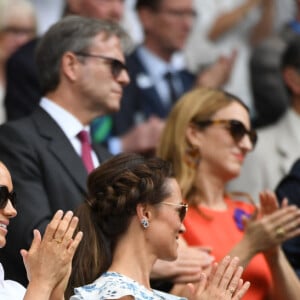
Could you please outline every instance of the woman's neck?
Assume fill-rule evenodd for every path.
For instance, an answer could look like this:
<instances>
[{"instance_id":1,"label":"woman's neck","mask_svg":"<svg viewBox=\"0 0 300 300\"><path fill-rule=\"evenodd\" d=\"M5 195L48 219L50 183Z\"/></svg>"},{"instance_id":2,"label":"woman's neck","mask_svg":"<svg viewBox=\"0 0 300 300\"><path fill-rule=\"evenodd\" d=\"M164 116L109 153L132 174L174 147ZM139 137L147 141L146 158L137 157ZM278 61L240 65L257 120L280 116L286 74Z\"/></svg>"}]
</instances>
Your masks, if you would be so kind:
<instances>
[{"instance_id":1,"label":"woman's neck","mask_svg":"<svg viewBox=\"0 0 300 300\"><path fill-rule=\"evenodd\" d=\"M227 206L224 200L225 183L218 178L211 176L208 174L204 176L200 175L196 176L194 187L194 191L191 197L194 204L201 204L201 205L212 209L221 210L227 209Z\"/></svg>"},{"instance_id":2,"label":"woman's neck","mask_svg":"<svg viewBox=\"0 0 300 300\"><path fill-rule=\"evenodd\" d=\"M150 283L150 274L154 263L156 259L155 257L146 251L148 248L143 238L139 238L137 235L127 234L118 243L114 252L112 264L108 271L112 271L117 272L126 276L138 282L143 285L148 289L151 290ZM143 249L143 251L140 250Z\"/></svg>"}]
</instances>

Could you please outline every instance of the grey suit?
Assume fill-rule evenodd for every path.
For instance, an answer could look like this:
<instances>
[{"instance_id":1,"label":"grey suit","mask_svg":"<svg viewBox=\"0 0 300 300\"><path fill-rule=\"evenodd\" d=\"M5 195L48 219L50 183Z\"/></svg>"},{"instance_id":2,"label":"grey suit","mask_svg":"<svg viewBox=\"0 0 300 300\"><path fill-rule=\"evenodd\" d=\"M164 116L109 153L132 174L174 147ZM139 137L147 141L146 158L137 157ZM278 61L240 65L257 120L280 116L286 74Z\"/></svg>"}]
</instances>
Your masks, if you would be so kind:
<instances>
[{"instance_id":1,"label":"grey suit","mask_svg":"<svg viewBox=\"0 0 300 300\"><path fill-rule=\"evenodd\" d=\"M5 124L0 127L0 158L6 165L11 172L15 191L18 197L17 211L19 212L18 216L11 221L7 238L7 244L5 248L1 249L0 260L4 266L8 278L16 280L24 284L26 280L25 272L19 252L21 248L28 249L32 239L32 230L37 227L42 233L57 209L72 210L78 206L82 201L86 192L86 185L87 173L82 161L61 129L49 115L42 108L38 108L32 115L23 119ZM109 153L100 146L92 146L100 162L110 157Z\"/></svg>"},{"instance_id":2,"label":"grey suit","mask_svg":"<svg viewBox=\"0 0 300 300\"><path fill-rule=\"evenodd\" d=\"M289 171L294 162L300 155L300 144L299 129L294 121L297 117L295 113L289 109L279 121L275 124L258 131L258 141L256 149L248 155L242 168L240 176L229 184L229 189L231 190L247 192L250 193L257 201L260 190L267 189L274 190L279 182Z\"/></svg>"}]
</instances>

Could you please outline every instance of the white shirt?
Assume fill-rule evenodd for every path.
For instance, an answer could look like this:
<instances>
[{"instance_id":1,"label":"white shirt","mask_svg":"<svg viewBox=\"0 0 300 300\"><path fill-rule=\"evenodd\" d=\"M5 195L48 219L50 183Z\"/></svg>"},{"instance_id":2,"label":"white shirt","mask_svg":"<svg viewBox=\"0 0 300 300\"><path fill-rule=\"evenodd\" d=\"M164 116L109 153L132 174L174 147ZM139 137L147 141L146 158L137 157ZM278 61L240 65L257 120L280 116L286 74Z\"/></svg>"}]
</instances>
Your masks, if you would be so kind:
<instances>
[{"instance_id":1,"label":"white shirt","mask_svg":"<svg viewBox=\"0 0 300 300\"><path fill-rule=\"evenodd\" d=\"M164 77L167 72L174 73L185 69L185 63L183 55L179 52L173 55L170 62L167 62L163 60L143 46L142 46L137 49L137 53L146 70L148 74L138 74L136 79L137 81L137 85L141 87L149 87L153 85L157 91L161 98L164 103L168 106L170 105L169 101L170 101L169 89L165 78ZM184 87L181 81L178 77L173 79L176 80L176 84L174 81L174 87L178 95L182 94ZM146 86L141 86L144 84Z\"/></svg>"},{"instance_id":2,"label":"white shirt","mask_svg":"<svg viewBox=\"0 0 300 300\"><path fill-rule=\"evenodd\" d=\"M77 136L81 130L86 130L90 134L90 127L86 126L84 127L78 119L73 115L66 110L49 99L43 97L40 102L40 106L50 115L62 130L72 145L77 154L81 157L81 144ZM95 152L92 150L92 157L93 163L95 167L99 166L99 161Z\"/></svg>"},{"instance_id":3,"label":"white shirt","mask_svg":"<svg viewBox=\"0 0 300 300\"><path fill-rule=\"evenodd\" d=\"M3 300L19 300L23 299L25 294L26 290L22 285L15 281L9 280L4 280L4 272L1 262L0 265L0 299Z\"/></svg>"}]
</instances>

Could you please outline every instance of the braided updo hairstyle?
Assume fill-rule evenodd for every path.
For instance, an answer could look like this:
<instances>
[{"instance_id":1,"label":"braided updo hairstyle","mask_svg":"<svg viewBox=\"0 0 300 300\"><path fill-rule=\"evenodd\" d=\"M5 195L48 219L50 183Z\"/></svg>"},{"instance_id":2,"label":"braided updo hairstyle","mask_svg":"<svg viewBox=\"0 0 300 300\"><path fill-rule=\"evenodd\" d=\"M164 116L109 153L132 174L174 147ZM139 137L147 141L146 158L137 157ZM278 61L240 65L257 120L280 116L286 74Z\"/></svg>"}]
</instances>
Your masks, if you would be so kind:
<instances>
[{"instance_id":1,"label":"braided updo hairstyle","mask_svg":"<svg viewBox=\"0 0 300 300\"><path fill-rule=\"evenodd\" d=\"M106 162L92 172L88 178L88 195L86 200L79 208L76 214L79 218L78 230L83 231L84 237L77 250L73 262L73 269L66 294L66 298L72 296L73 288L87 284L92 282L108 269L112 262L112 254L119 237L123 235L127 230L131 219L136 213L136 206L141 203L150 204L156 204L162 202L165 198L169 196L170 192L166 187L166 179L174 177L170 163L158 158L153 158L147 159L140 155L129 153L124 153L116 156Z\"/></svg>"}]
</instances>

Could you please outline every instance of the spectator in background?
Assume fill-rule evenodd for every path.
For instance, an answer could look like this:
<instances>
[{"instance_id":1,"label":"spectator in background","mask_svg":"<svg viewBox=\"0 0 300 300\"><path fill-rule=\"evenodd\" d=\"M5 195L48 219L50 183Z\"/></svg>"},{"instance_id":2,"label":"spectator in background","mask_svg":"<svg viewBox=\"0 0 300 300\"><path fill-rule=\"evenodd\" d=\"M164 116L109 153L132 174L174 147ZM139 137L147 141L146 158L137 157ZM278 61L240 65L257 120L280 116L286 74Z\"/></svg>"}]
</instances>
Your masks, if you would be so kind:
<instances>
[{"instance_id":1,"label":"spectator in background","mask_svg":"<svg viewBox=\"0 0 300 300\"><path fill-rule=\"evenodd\" d=\"M251 194L254 199L258 199L259 192L265 189L274 190L279 182L289 171L292 165L300 155L300 72L300 36L296 36L289 44L282 55L281 64L282 83L285 87L289 96L289 108L284 114L276 123L258 130L258 141L256 149L252 153L248 155L241 170L240 176L235 180L229 183L229 190L241 190ZM269 108L270 112L273 108L271 103ZM273 96L276 97L276 92Z\"/></svg>"},{"instance_id":2,"label":"spectator in background","mask_svg":"<svg viewBox=\"0 0 300 300\"><path fill-rule=\"evenodd\" d=\"M250 69L251 79L256 111L257 113L253 123L255 127L263 127L274 123L280 119L289 107L290 99L289 101L290 96L286 89L281 70L281 58L283 53L290 42L296 37L300 35L300 0L294 0L294 8L295 16L291 17L277 32L267 39L263 41L254 48L250 62ZM286 5L285 1L281 2Z\"/></svg>"},{"instance_id":3,"label":"spectator in background","mask_svg":"<svg viewBox=\"0 0 300 300\"><path fill-rule=\"evenodd\" d=\"M22 47L8 60L6 70L7 84L7 88L4 102L8 120L14 120L29 115L36 108L41 97L42 93L37 74L37 70L34 53L38 40L35 39ZM65 14L75 14L87 17L94 17L100 19L115 21L119 21L123 14L123 0L66 0L66 5Z\"/></svg>"},{"instance_id":4,"label":"spectator in background","mask_svg":"<svg viewBox=\"0 0 300 300\"><path fill-rule=\"evenodd\" d=\"M125 90L121 105L121 109L113 118L113 137L109 141L111 152L116 153L122 151L146 153L152 153L156 146L163 126L163 120L167 115L173 105L182 94L196 85L220 87L226 81L233 62L233 58L220 60L211 68L200 74L198 78L187 70L181 51L184 47L197 15L193 5L193 0L136 0L136 8L144 34L144 41L127 58L128 66L131 82Z\"/></svg>"},{"instance_id":5,"label":"spectator in background","mask_svg":"<svg viewBox=\"0 0 300 300\"><path fill-rule=\"evenodd\" d=\"M220 90L201 88L185 94L174 107L167 120L158 151L158 155L173 164L175 173L184 197L189 207L184 223L186 230L183 236L188 244L196 246L204 245L212 247L212 254L219 260L227 254L239 257L242 265L245 269L243 278L251 282L251 287L243 299L255 300L278 299L298 299L300 287L299 281L286 259L280 248L281 243L293 237L300 235L300 208L284 205L278 210L275 196L269 193L261 194L261 207L259 212L254 204L235 199L241 194L232 195L225 190L226 184L230 179L238 176L244 159L248 152L255 146L256 134L251 127L248 109L239 98Z\"/></svg>"},{"instance_id":6,"label":"spectator in background","mask_svg":"<svg viewBox=\"0 0 300 300\"><path fill-rule=\"evenodd\" d=\"M200 68L209 64L225 56L236 55L235 62L228 81L223 88L241 98L250 109L251 118L254 118L255 112L252 96L249 73L249 61L252 47L256 45L272 33L273 27L275 8L275 0L229 0L225 1L211 0L203 0L199 1L195 1L197 10L199 17L187 46L186 52L189 69L197 73Z\"/></svg>"},{"instance_id":7,"label":"spectator in background","mask_svg":"<svg viewBox=\"0 0 300 300\"><path fill-rule=\"evenodd\" d=\"M5 70L7 61L12 54L21 46L33 38L36 34L37 27L35 10L31 2L27 0L0 0L0 124L6 121L6 115L3 103L6 87L6 77Z\"/></svg>"}]
</instances>

